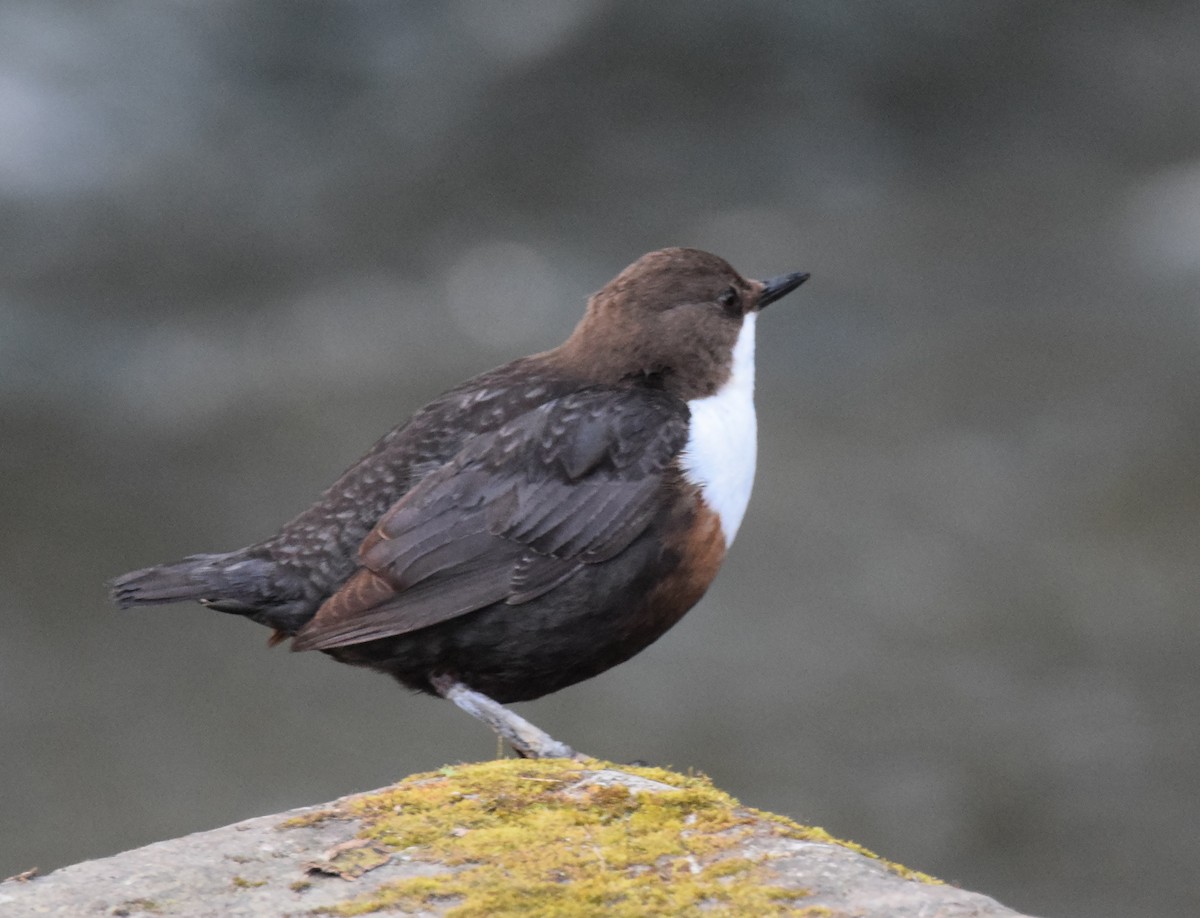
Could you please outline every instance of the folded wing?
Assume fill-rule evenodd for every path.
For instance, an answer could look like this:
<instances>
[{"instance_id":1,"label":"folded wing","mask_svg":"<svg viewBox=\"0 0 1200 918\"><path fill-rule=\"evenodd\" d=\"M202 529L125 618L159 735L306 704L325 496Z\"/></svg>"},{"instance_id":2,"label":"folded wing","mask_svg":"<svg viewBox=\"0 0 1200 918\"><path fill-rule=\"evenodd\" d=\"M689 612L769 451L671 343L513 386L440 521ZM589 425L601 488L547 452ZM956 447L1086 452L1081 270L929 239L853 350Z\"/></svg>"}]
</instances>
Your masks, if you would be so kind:
<instances>
[{"instance_id":1,"label":"folded wing","mask_svg":"<svg viewBox=\"0 0 1200 918\"><path fill-rule=\"evenodd\" d=\"M517 606L550 592L586 566L614 558L645 530L664 498L673 460L686 441L688 411L684 403L657 390L596 387L546 403L491 433L474 439L447 464L433 471L386 512L359 548L360 567L295 637L294 650L328 649L412 632L501 601Z\"/></svg>"}]
</instances>

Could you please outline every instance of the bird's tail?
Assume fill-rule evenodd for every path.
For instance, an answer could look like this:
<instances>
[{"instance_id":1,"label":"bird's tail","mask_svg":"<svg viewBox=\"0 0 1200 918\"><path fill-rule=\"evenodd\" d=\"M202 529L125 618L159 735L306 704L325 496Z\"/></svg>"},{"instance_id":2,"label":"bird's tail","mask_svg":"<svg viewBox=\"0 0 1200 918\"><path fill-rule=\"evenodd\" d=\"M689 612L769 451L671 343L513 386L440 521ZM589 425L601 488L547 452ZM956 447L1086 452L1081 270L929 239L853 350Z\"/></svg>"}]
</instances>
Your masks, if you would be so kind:
<instances>
[{"instance_id":1,"label":"bird's tail","mask_svg":"<svg viewBox=\"0 0 1200 918\"><path fill-rule=\"evenodd\" d=\"M264 563L246 558L238 552L193 555L179 561L131 572L112 580L111 597L120 608L194 600L249 599L256 592L258 571L251 569Z\"/></svg>"}]
</instances>

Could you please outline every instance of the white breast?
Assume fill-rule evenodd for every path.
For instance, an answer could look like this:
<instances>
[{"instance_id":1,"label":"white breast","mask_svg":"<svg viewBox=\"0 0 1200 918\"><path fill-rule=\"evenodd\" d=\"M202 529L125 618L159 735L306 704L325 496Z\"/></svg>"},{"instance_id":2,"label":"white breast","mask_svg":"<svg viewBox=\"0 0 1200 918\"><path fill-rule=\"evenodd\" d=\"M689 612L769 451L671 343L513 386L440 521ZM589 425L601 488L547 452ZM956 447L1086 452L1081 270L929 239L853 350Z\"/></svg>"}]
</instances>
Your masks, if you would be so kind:
<instances>
[{"instance_id":1,"label":"white breast","mask_svg":"<svg viewBox=\"0 0 1200 918\"><path fill-rule=\"evenodd\" d=\"M732 544L744 515L752 489L756 465L756 416L753 401L756 312L744 316L742 328L734 348L730 378L715 394L687 402L691 414L688 440L681 457L686 478L701 489L704 500L719 516L727 547Z\"/></svg>"}]
</instances>

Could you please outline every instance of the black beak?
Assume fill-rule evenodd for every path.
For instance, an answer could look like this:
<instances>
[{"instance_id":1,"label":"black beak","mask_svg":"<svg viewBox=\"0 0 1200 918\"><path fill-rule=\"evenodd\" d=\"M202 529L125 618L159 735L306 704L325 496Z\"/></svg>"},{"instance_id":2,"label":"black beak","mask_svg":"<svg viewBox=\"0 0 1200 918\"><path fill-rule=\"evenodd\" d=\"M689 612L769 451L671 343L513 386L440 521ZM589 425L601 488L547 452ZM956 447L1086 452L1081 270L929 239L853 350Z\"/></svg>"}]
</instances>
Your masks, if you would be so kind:
<instances>
[{"instance_id":1,"label":"black beak","mask_svg":"<svg viewBox=\"0 0 1200 918\"><path fill-rule=\"evenodd\" d=\"M757 303L757 308L761 309L788 294L809 279L810 274L806 272L798 272L779 276L764 282L764 286Z\"/></svg>"}]
</instances>

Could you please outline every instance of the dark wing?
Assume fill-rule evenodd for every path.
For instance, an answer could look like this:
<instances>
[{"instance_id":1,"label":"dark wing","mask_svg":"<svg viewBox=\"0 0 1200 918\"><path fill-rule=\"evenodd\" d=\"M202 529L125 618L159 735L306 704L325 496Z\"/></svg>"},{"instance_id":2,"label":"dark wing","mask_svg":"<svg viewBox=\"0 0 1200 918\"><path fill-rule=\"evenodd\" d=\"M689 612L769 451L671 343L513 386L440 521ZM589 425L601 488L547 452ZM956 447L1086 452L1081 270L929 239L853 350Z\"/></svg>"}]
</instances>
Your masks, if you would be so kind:
<instances>
[{"instance_id":1,"label":"dark wing","mask_svg":"<svg viewBox=\"0 0 1200 918\"><path fill-rule=\"evenodd\" d=\"M468 444L449 462L428 475L385 513L359 548L360 567L295 637L294 650L328 649L412 632L503 600L515 606L547 593L585 566L615 557L643 532L662 503L672 460L686 443L688 412L684 402L656 390L597 387L551 401Z\"/></svg>"}]
</instances>

